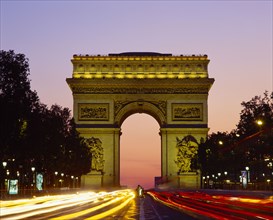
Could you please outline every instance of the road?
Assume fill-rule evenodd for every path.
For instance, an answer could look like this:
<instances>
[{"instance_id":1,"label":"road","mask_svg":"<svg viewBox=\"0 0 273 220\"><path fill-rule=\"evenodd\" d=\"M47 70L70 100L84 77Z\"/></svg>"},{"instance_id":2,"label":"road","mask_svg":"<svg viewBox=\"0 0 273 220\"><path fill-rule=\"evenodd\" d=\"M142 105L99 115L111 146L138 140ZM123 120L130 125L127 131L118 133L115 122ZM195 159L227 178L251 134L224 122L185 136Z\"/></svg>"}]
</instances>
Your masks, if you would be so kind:
<instances>
[{"instance_id":1,"label":"road","mask_svg":"<svg viewBox=\"0 0 273 220\"><path fill-rule=\"evenodd\" d=\"M4 220L11 219L33 219L37 220L44 219L58 220L75 219L121 219L158 220L169 219L173 220L210 219L266 219L273 220L273 197L267 196L263 198L252 195L239 194L233 195L226 193L209 193L197 191L148 191L144 198L136 198L134 192L129 190L120 190L108 192L88 192L75 194L65 195L37 197L35 198L10 201L1 201L0 218Z\"/></svg>"}]
</instances>

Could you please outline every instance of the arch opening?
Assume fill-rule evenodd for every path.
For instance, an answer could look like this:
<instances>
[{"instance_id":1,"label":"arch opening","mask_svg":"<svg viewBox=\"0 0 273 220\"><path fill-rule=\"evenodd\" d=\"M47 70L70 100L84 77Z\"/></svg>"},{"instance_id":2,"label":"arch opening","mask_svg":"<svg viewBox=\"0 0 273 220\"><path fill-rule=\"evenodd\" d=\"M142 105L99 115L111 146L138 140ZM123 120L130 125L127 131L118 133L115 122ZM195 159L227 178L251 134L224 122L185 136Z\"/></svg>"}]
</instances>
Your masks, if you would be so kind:
<instances>
[{"instance_id":1,"label":"arch opening","mask_svg":"<svg viewBox=\"0 0 273 220\"><path fill-rule=\"evenodd\" d=\"M135 188L139 184L146 188L154 188L154 177L161 176L161 142L159 134L159 130L160 128L156 120L151 116L147 114L132 114L125 119L121 127L122 132L120 146L120 181L121 185L126 186L131 188Z\"/></svg>"},{"instance_id":2,"label":"arch opening","mask_svg":"<svg viewBox=\"0 0 273 220\"><path fill-rule=\"evenodd\" d=\"M118 113L115 120L115 124L121 127L123 123L129 116L134 114L137 113L145 113L153 117L158 123L160 127L164 126L166 122L166 119L164 113L158 105L158 102L157 104L147 101L138 100L138 101L131 102L122 107L122 108Z\"/></svg>"}]
</instances>

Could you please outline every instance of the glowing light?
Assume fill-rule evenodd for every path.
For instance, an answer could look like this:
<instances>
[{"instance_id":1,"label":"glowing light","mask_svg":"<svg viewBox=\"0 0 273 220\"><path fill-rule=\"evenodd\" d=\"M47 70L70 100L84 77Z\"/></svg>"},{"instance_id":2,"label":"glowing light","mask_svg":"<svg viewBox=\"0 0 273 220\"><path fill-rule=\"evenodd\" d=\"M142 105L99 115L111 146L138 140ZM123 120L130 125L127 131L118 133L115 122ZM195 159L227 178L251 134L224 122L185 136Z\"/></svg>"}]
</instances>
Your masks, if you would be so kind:
<instances>
[{"instance_id":1,"label":"glowing light","mask_svg":"<svg viewBox=\"0 0 273 220\"><path fill-rule=\"evenodd\" d=\"M120 210L126 206L131 200L135 198L135 194L131 192L129 198L119 205L111 209L97 215L93 216L89 218L85 218L88 220L97 219L102 219L106 217L107 216L111 215L116 212Z\"/></svg>"},{"instance_id":2,"label":"glowing light","mask_svg":"<svg viewBox=\"0 0 273 220\"><path fill-rule=\"evenodd\" d=\"M4 170L7 165L7 162L3 161L5 162L2 162L2 164L4 168Z\"/></svg>"},{"instance_id":3,"label":"glowing light","mask_svg":"<svg viewBox=\"0 0 273 220\"><path fill-rule=\"evenodd\" d=\"M101 192L97 193L91 192L63 195L51 196L39 197L30 199L5 201L1 201L1 206L0 211L2 219L13 219L36 218L33 216L52 212L60 210L64 208L74 207L78 205L81 205L89 203L93 203L94 207L71 214L61 216L52 219L65 219L76 218L85 214L92 214L95 210L100 210L112 204L118 203L118 205L111 209L107 211L101 211L101 216L106 216L111 214L126 206L135 196L132 190L118 190L111 192ZM11 217L6 215L13 215ZM122 203L119 202L122 201Z\"/></svg>"}]
</instances>

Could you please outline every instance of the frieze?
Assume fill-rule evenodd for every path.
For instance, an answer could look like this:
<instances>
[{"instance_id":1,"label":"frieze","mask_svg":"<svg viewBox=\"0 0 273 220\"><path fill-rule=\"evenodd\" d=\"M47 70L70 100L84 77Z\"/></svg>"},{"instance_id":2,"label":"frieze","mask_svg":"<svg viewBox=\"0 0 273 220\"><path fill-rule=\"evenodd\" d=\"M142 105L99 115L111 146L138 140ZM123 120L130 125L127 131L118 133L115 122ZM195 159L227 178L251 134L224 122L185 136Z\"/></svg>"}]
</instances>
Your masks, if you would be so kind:
<instances>
[{"instance_id":1,"label":"frieze","mask_svg":"<svg viewBox=\"0 0 273 220\"><path fill-rule=\"evenodd\" d=\"M168 88L108 88L80 87L72 86L71 88L74 94L208 94L208 90L209 90L208 86L204 86L196 88Z\"/></svg>"}]
</instances>

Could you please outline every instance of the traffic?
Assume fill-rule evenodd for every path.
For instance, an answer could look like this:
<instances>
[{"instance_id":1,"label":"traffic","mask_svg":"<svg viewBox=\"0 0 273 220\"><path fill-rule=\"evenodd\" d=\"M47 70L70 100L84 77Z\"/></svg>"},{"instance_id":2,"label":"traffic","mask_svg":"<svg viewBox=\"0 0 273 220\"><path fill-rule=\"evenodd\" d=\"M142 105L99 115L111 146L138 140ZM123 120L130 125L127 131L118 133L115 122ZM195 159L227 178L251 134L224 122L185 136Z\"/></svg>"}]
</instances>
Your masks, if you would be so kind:
<instances>
[{"instance_id":1,"label":"traffic","mask_svg":"<svg viewBox=\"0 0 273 220\"><path fill-rule=\"evenodd\" d=\"M216 190L198 191L173 190L168 191L154 190L145 190L139 185L135 190L129 189L116 190L107 192L82 192L71 194L35 197L28 199L6 200L1 201L0 216L2 220L21 219L33 219L37 220L42 219L58 220L69 219L158 219L217 219L221 220L228 219L232 219L236 220L243 219L265 219L269 220L273 219L273 194L269 193L264 195L252 191L250 195L242 191L238 192Z\"/></svg>"}]
</instances>

